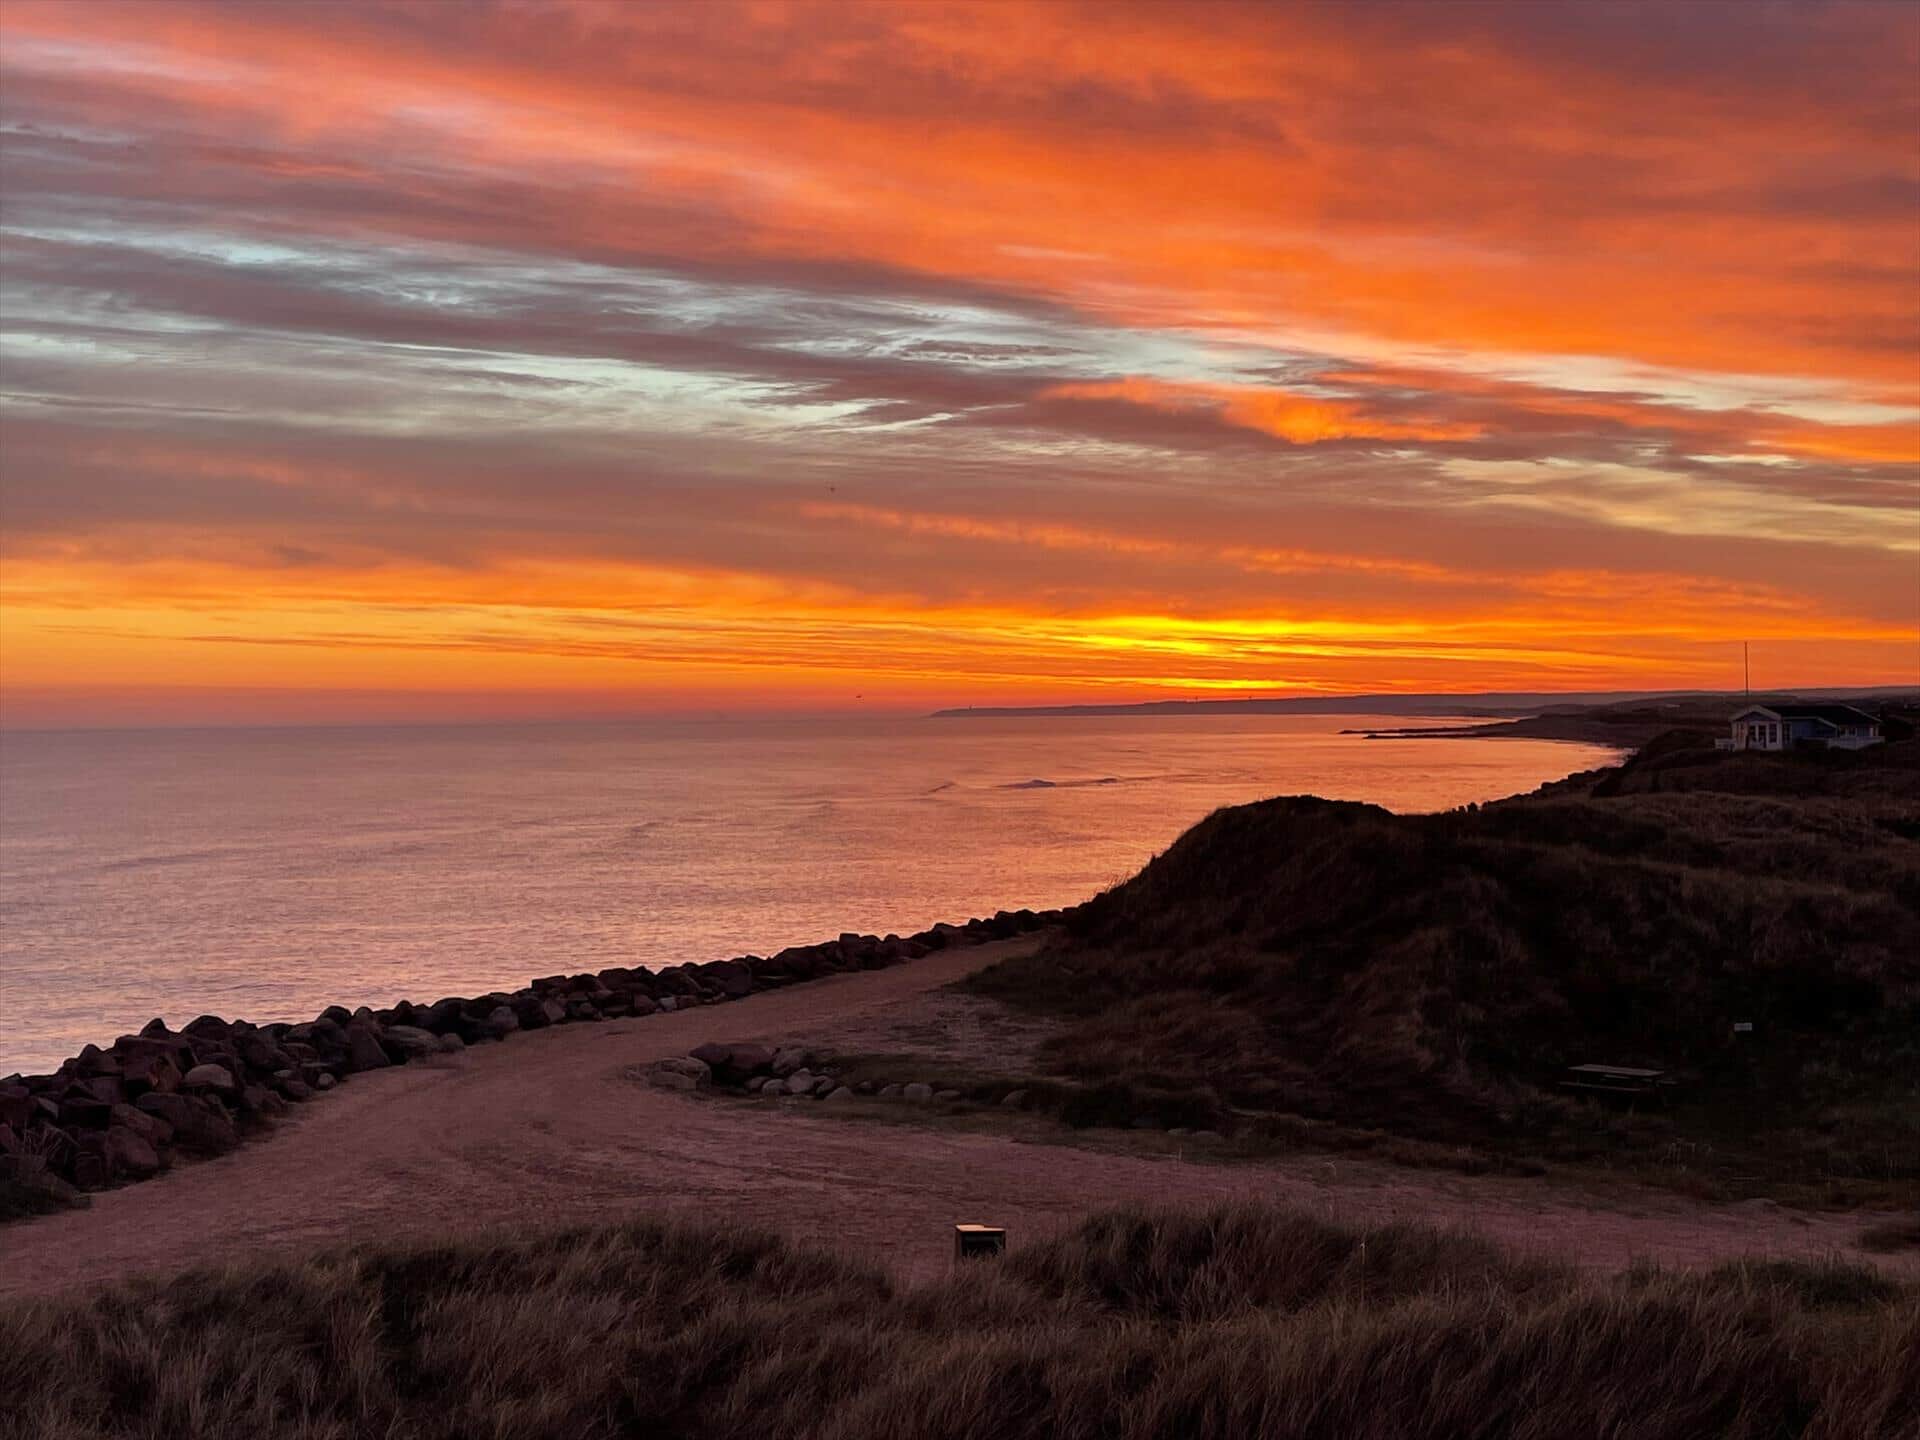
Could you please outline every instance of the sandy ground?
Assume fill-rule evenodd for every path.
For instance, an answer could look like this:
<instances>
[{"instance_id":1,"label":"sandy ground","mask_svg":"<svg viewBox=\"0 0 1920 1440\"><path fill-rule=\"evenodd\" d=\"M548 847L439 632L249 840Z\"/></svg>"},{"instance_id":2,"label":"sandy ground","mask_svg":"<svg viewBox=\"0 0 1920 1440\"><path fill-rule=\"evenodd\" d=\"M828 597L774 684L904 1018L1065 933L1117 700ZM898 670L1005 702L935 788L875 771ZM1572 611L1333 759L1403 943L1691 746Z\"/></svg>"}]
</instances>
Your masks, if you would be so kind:
<instances>
[{"instance_id":1,"label":"sandy ground","mask_svg":"<svg viewBox=\"0 0 1920 1440\"><path fill-rule=\"evenodd\" d=\"M1016 1245L1115 1202L1267 1197L1347 1221L1415 1219L1476 1229L1517 1247L1613 1268L1641 1259L1686 1266L1760 1253L1807 1256L1850 1251L1858 1217L1799 1216L1761 1203L1715 1209L1654 1192L1593 1202L1546 1183L1446 1176L1342 1158L1227 1166L903 1125L815 1117L806 1103L695 1099L634 1083L630 1068L711 1040L875 1040L934 1039L970 1022L967 1002L936 990L1032 940L945 952L890 970L840 976L724 1007L536 1032L440 1061L362 1076L294 1113L275 1136L149 1182L95 1196L91 1208L0 1227L0 1294L50 1293L145 1272L301 1253L317 1245L603 1219L652 1212L768 1227L882 1262L911 1282L945 1269L954 1221L1005 1223Z\"/></svg>"}]
</instances>

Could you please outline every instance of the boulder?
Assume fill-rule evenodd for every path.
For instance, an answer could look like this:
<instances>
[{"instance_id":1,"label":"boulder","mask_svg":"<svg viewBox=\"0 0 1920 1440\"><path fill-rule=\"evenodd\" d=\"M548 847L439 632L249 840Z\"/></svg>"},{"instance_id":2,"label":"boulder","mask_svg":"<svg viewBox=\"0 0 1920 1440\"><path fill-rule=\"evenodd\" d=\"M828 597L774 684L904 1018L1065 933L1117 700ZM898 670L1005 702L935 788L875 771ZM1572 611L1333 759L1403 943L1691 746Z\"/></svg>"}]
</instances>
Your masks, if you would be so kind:
<instances>
[{"instance_id":1,"label":"boulder","mask_svg":"<svg viewBox=\"0 0 1920 1440\"><path fill-rule=\"evenodd\" d=\"M851 1088L844 1086L837 1086L822 1098L828 1102L834 1102L847 1101L856 1098L855 1093Z\"/></svg>"},{"instance_id":2,"label":"boulder","mask_svg":"<svg viewBox=\"0 0 1920 1440\"><path fill-rule=\"evenodd\" d=\"M347 1070L355 1073L388 1067L392 1062L372 1021L351 1024L346 1031Z\"/></svg>"},{"instance_id":3,"label":"boulder","mask_svg":"<svg viewBox=\"0 0 1920 1440\"><path fill-rule=\"evenodd\" d=\"M178 1088L183 1077L181 1072L171 1056L165 1053L131 1054L124 1063L122 1074L125 1088L134 1095L148 1091L168 1092Z\"/></svg>"},{"instance_id":4,"label":"boulder","mask_svg":"<svg viewBox=\"0 0 1920 1440\"><path fill-rule=\"evenodd\" d=\"M68 1090L69 1095L84 1096L110 1104L118 1103L126 1097L116 1076L94 1076L75 1080Z\"/></svg>"},{"instance_id":5,"label":"boulder","mask_svg":"<svg viewBox=\"0 0 1920 1440\"><path fill-rule=\"evenodd\" d=\"M0 1123L10 1124L16 1131L23 1130L34 1109L32 1092L19 1085L0 1086Z\"/></svg>"},{"instance_id":6,"label":"boulder","mask_svg":"<svg viewBox=\"0 0 1920 1440\"><path fill-rule=\"evenodd\" d=\"M540 1010L547 1024L555 1025L567 1022L570 1018L567 1006L558 999L546 999L541 1002Z\"/></svg>"},{"instance_id":7,"label":"boulder","mask_svg":"<svg viewBox=\"0 0 1920 1440\"><path fill-rule=\"evenodd\" d=\"M957 1101L963 1098L963 1093L956 1089L943 1089L935 1093L934 1100L941 1102L950 1102Z\"/></svg>"},{"instance_id":8,"label":"boulder","mask_svg":"<svg viewBox=\"0 0 1920 1440\"><path fill-rule=\"evenodd\" d=\"M141 1097L135 1103L135 1108L165 1120L173 1128L173 1144L211 1155L233 1148L240 1138L231 1118L217 1100L182 1093L166 1094L152 1093Z\"/></svg>"},{"instance_id":9,"label":"boulder","mask_svg":"<svg viewBox=\"0 0 1920 1440\"><path fill-rule=\"evenodd\" d=\"M750 1075L769 1071L773 1063L775 1052L767 1046L756 1044L736 1044L731 1047L730 1069L739 1074Z\"/></svg>"},{"instance_id":10,"label":"boulder","mask_svg":"<svg viewBox=\"0 0 1920 1440\"><path fill-rule=\"evenodd\" d=\"M497 1040L504 1040L507 1036L520 1028L518 1017L512 1009L504 1005L493 1008L485 1020L485 1030Z\"/></svg>"},{"instance_id":11,"label":"boulder","mask_svg":"<svg viewBox=\"0 0 1920 1440\"><path fill-rule=\"evenodd\" d=\"M837 1088L843 1088L833 1076L822 1075L815 1080L811 1088L811 1093L817 1098L824 1098Z\"/></svg>"},{"instance_id":12,"label":"boulder","mask_svg":"<svg viewBox=\"0 0 1920 1440\"><path fill-rule=\"evenodd\" d=\"M733 1046L709 1041L697 1046L688 1052L692 1057L701 1061L714 1069L723 1069L729 1066L732 1060Z\"/></svg>"},{"instance_id":13,"label":"boulder","mask_svg":"<svg viewBox=\"0 0 1920 1440\"><path fill-rule=\"evenodd\" d=\"M660 1008L659 1004L651 997L643 993L635 992L629 1001L632 1014L639 1018L656 1013Z\"/></svg>"},{"instance_id":14,"label":"boulder","mask_svg":"<svg viewBox=\"0 0 1920 1440\"><path fill-rule=\"evenodd\" d=\"M750 1094L758 1093L764 1089L769 1082L768 1077L757 1076L747 1079L744 1089Z\"/></svg>"},{"instance_id":15,"label":"boulder","mask_svg":"<svg viewBox=\"0 0 1920 1440\"><path fill-rule=\"evenodd\" d=\"M133 1179L147 1179L161 1169L161 1159L153 1144L143 1135L128 1126L113 1126L107 1132L106 1163L111 1175Z\"/></svg>"},{"instance_id":16,"label":"boulder","mask_svg":"<svg viewBox=\"0 0 1920 1440\"><path fill-rule=\"evenodd\" d=\"M323 1071L315 1076L311 1082L316 1092L323 1092L332 1088L338 1083L336 1078L332 1073Z\"/></svg>"},{"instance_id":17,"label":"boulder","mask_svg":"<svg viewBox=\"0 0 1920 1440\"><path fill-rule=\"evenodd\" d=\"M756 1093L766 1098L777 1098L786 1094L787 1090L785 1082L776 1078L766 1080Z\"/></svg>"},{"instance_id":18,"label":"boulder","mask_svg":"<svg viewBox=\"0 0 1920 1440\"><path fill-rule=\"evenodd\" d=\"M686 1091L709 1088L712 1082L712 1070L706 1063L691 1056L665 1058L654 1063L647 1072L649 1083L658 1087Z\"/></svg>"},{"instance_id":19,"label":"boulder","mask_svg":"<svg viewBox=\"0 0 1920 1440\"><path fill-rule=\"evenodd\" d=\"M904 1087L898 1083L890 1083L877 1090L877 1098L884 1099L897 1099L902 1097Z\"/></svg>"},{"instance_id":20,"label":"boulder","mask_svg":"<svg viewBox=\"0 0 1920 1440\"><path fill-rule=\"evenodd\" d=\"M815 1082L816 1077L807 1069L800 1068L785 1075L788 1090L795 1094L807 1093Z\"/></svg>"},{"instance_id":21,"label":"boulder","mask_svg":"<svg viewBox=\"0 0 1920 1440\"><path fill-rule=\"evenodd\" d=\"M1028 1091L1024 1089L1016 1089L1009 1092L999 1102L1002 1107L1019 1109L1024 1107L1028 1098Z\"/></svg>"},{"instance_id":22,"label":"boulder","mask_svg":"<svg viewBox=\"0 0 1920 1440\"><path fill-rule=\"evenodd\" d=\"M138 1109L134 1106L124 1104L113 1107L110 1129L122 1128L131 1130L156 1147L163 1145L172 1138L172 1126L160 1117Z\"/></svg>"},{"instance_id":23,"label":"boulder","mask_svg":"<svg viewBox=\"0 0 1920 1440\"><path fill-rule=\"evenodd\" d=\"M266 1034L256 1033L241 1038L236 1045L236 1050L243 1063L251 1069L266 1072L285 1067L291 1057Z\"/></svg>"},{"instance_id":24,"label":"boulder","mask_svg":"<svg viewBox=\"0 0 1920 1440\"><path fill-rule=\"evenodd\" d=\"M82 1190L94 1190L103 1188L110 1182L111 1170L104 1150L97 1151L89 1149L80 1151L74 1155L71 1166L72 1183Z\"/></svg>"},{"instance_id":25,"label":"boulder","mask_svg":"<svg viewBox=\"0 0 1920 1440\"><path fill-rule=\"evenodd\" d=\"M440 1037L427 1029L405 1024L387 1026L381 1038L389 1045L397 1045L410 1059L439 1053L441 1046Z\"/></svg>"},{"instance_id":26,"label":"boulder","mask_svg":"<svg viewBox=\"0 0 1920 1440\"><path fill-rule=\"evenodd\" d=\"M197 1065L188 1071L183 1078L182 1087L189 1091L208 1091L223 1095L233 1095L238 1088L232 1071L225 1066L209 1063Z\"/></svg>"},{"instance_id":27,"label":"boulder","mask_svg":"<svg viewBox=\"0 0 1920 1440\"><path fill-rule=\"evenodd\" d=\"M59 1125L67 1129L104 1129L110 1122L113 1103L99 1099L88 1093L78 1090L69 1092L58 1104L57 1117Z\"/></svg>"},{"instance_id":28,"label":"boulder","mask_svg":"<svg viewBox=\"0 0 1920 1440\"><path fill-rule=\"evenodd\" d=\"M903 1086L902 1095L905 1100L916 1103L930 1103L933 1098L933 1091L931 1086L925 1083L915 1082Z\"/></svg>"},{"instance_id":29,"label":"boulder","mask_svg":"<svg viewBox=\"0 0 1920 1440\"><path fill-rule=\"evenodd\" d=\"M673 1012L679 1008L679 1000L674 996L669 994L661 997L656 1003L657 1009L664 1012Z\"/></svg>"},{"instance_id":30,"label":"boulder","mask_svg":"<svg viewBox=\"0 0 1920 1440\"><path fill-rule=\"evenodd\" d=\"M703 968L708 981L717 987L721 994L727 998L737 1000L748 996L753 988L753 973L745 960L735 959L711 964Z\"/></svg>"},{"instance_id":31,"label":"boulder","mask_svg":"<svg viewBox=\"0 0 1920 1440\"><path fill-rule=\"evenodd\" d=\"M17 1153L21 1149L22 1141L11 1126L5 1122L0 1121L0 1156Z\"/></svg>"},{"instance_id":32,"label":"boulder","mask_svg":"<svg viewBox=\"0 0 1920 1440\"><path fill-rule=\"evenodd\" d=\"M776 1076L785 1077L805 1067L809 1061L809 1054L804 1048L795 1046L786 1046L776 1049L769 1067Z\"/></svg>"},{"instance_id":33,"label":"boulder","mask_svg":"<svg viewBox=\"0 0 1920 1440\"><path fill-rule=\"evenodd\" d=\"M465 1041L459 1033L451 1031L438 1037L438 1047L442 1053L454 1053L466 1049Z\"/></svg>"}]
</instances>

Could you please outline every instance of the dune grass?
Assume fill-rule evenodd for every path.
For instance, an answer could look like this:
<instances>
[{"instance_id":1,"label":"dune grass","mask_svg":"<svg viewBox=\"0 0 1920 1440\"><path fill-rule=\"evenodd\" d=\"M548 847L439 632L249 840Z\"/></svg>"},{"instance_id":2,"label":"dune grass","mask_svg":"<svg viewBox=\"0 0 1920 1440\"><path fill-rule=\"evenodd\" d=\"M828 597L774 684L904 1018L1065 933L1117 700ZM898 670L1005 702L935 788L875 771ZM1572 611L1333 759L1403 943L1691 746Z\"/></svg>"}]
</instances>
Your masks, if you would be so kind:
<instances>
[{"instance_id":1,"label":"dune grass","mask_svg":"<svg viewBox=\"0 0 1920 1440\"><path fill-rule=\"evenodd\" d=\"M1642 1271L1599 1278L1512 1257L1479 1240L1413 1227L1348 1229L1248 1203L1204 1212L1111 1212L1070 1233L908 1290L868 1266L749 1232L651 1223L324 1254L306 1261L127 1283L87 1298L0 1308L0 1436L53 1437L445 1437L793 1437L797 1440L958 1440L1448 1436L1693 1440L1702 1436L1895 1440L1920 1426L1920 1295L1861 1267L1773 1263L1695 1274Z\"/></svg>"},{"instance_id":2,"label":"dune grass","mask_svg":"<svg viewBox=\"0 0 1920 1440\"><path fill-rule=\"evenodd\" d=\"M1048 948L973 977L975 991L1061 1016L1063 1028L1040 1052L1046 1071L1071 1080L1188 1095L1234 1112L1242 1129L1292 1118L1561 1163L1620 1165L1713 1195L1772 1194L1824 1203L1911 1204L1920 1193L1920 850L1920 742L1905 742L1842 765L1788 757L1766 764L1634 764L1593 784L1440 815L1396 816L1375 807L1295 796L1221 810L1192 829L1136 876L1080 907ZM1590 1061L1672 1070L1681 1082L1661 1105L1629 1115L1559 1091L1565 1067Z\"/></svg>"}]
</instances>

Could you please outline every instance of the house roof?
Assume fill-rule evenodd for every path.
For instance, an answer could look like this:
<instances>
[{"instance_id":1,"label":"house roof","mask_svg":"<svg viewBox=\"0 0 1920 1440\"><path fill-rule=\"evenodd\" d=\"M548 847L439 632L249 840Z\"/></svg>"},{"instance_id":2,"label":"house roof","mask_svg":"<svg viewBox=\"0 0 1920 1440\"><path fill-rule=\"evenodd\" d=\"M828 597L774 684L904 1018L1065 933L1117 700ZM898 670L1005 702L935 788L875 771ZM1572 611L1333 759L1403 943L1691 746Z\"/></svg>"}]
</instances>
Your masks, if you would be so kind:
<instances>
[{"instance_id":1,"label":"house roof","mask_svg":"<svg viewBox=\"0 0 1920 1440\"><path fill-rule=\"evenodd\" d=\"M1820 704L1787 704L1750 706L1732 718L1736 721L1755 714L1783 720L1812 720L1838 728L1844 726L1877 725L1877 720L1872 716L1854 707L1836 703Z\"/></svg>"},{"instance_id":2,"label":"house roof","mask_svg":"<svg viewBox=\"0 0 1920 1440\"><path fill-rule=\"evenodd\" d=\"M1771 707L1785 719L1813 719L1837 726L1877 725L1874 717L1852 706L1834 703L1822 704L1800 704Z\"/></svg>"}]
</instances>

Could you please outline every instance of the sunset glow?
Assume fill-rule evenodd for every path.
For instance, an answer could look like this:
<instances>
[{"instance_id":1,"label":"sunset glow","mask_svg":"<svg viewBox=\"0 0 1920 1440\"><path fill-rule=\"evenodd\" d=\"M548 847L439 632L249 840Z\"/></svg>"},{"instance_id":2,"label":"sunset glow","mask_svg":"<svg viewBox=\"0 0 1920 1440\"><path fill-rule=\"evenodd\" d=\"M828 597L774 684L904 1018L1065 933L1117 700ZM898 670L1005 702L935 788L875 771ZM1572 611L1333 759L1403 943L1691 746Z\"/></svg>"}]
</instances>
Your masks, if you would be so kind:
<instances>
[{"instance_id":1,"label":"sunset glow","mask_svg":"<svg viewBox=\"0 0 1920 1440\"><path fill-rule=\"evenodd\" d=\"M1898 4L1321 5L817 4L9 2L0 12L6 375L0 641L8 725L517 716L1419 690L1727 688L1751 640L1757 684L1858 685L1920 681L1920 11Z\"/></svg>"}]
</instances>

